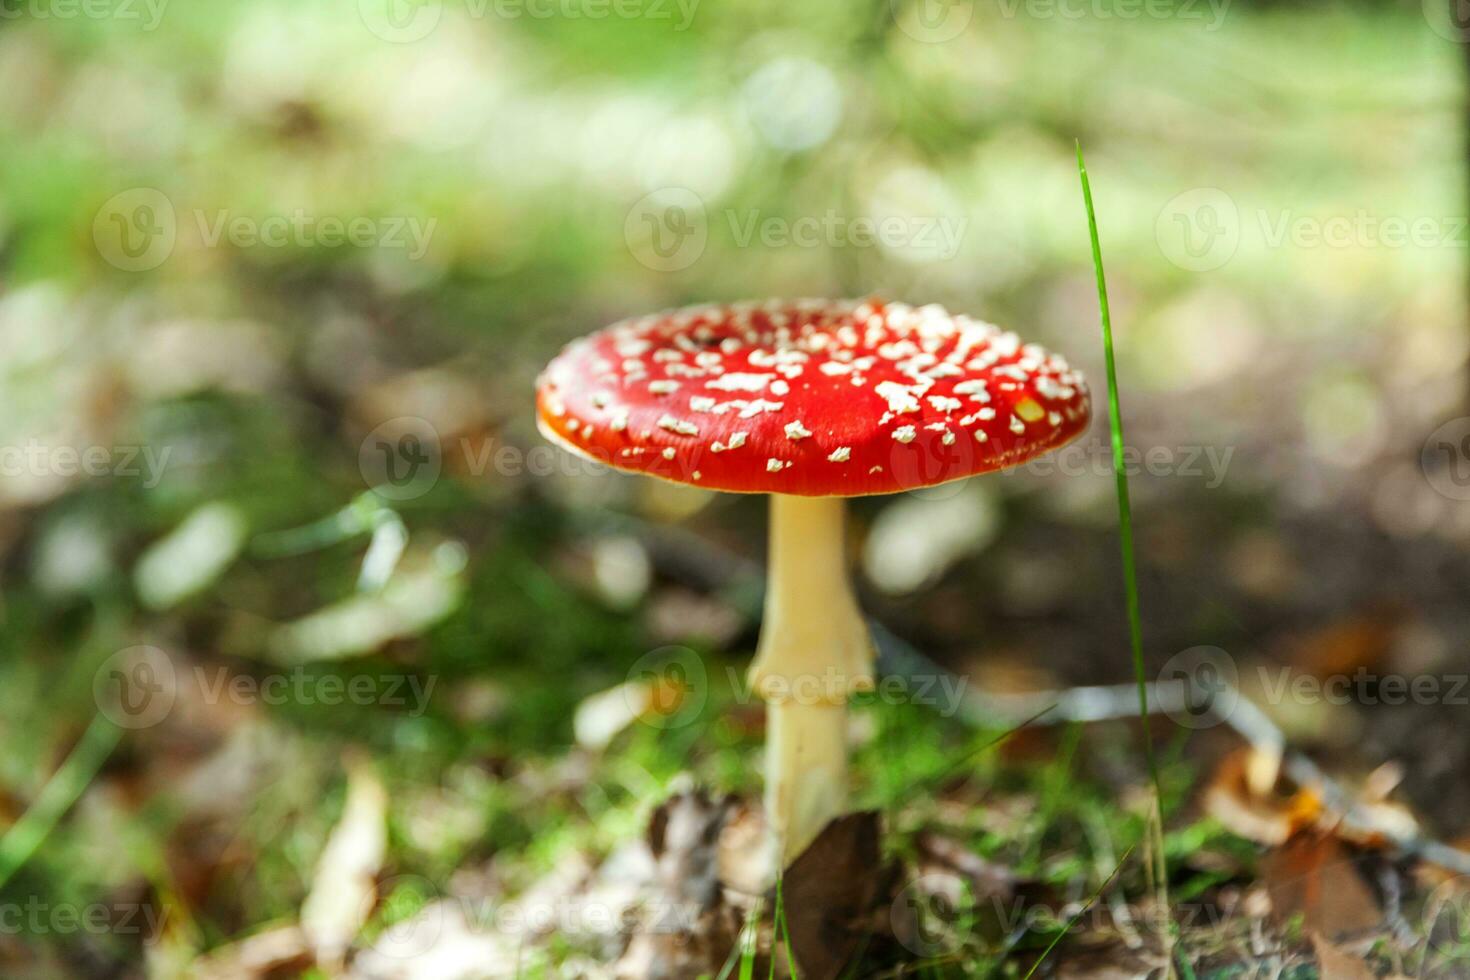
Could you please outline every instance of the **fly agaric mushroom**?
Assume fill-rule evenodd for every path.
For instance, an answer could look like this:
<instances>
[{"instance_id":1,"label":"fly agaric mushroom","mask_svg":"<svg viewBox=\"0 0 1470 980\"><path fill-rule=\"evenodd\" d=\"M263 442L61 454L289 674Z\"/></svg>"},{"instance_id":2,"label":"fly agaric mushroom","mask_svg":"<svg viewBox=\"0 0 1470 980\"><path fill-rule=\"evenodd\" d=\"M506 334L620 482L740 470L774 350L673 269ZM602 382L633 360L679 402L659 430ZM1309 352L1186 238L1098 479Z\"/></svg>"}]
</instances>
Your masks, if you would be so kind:
<instances>
[{"instance_id":1,"label":"fly agaric mushroom","mask_svg":"<svg viewBox=\"0 0 1470 980\"><path fill-rule=\"evenodd\" d=\"M873 649L845 570L842 498L909 490L1015 465L1069 442L1086 429L1091 416L1085 381L1063 359L998 328L931 305L920 308L879 302L803 300L694 307L624 321L568 345L537 381L538 424L546 437L570 451L617 467L703 488L770 495L769 576L761 635L749 680L768 707L766 811L782 866L789 865L846 804L846 701L853 692L873 689Z\"/></svg>"}]
</instances>

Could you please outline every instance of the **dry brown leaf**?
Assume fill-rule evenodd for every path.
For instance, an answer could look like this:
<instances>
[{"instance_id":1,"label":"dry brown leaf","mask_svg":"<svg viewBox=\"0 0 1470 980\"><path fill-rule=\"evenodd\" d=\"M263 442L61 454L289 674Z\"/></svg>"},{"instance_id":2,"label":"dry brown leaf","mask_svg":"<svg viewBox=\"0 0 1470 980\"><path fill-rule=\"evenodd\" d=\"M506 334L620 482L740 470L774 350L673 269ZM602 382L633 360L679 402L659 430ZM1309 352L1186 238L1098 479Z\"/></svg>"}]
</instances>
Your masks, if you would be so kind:
<instances>
[{"instance_id":1,"label":"dry brown leaf","mask_svg":"<svg viewBox=\"0 0 1470 980\"><path fill-rule=\"evenodd\" d=\"M874 909L891 901L892 876L881 861L880 818L875 810L844 815L830 822L784 874L782 888L787 926L800 975L805 980L829 980L838 976L872 925Z\"/></svg>"},{"instance_id":2,"label":"dry brown leaf","mask_svg":"<svg viewBox=\"0 0 1470 980\"><path fill-rule=\"evenodd\" d=\"M1311 932L1310 937L1317 960L1321 976L1327 980L1377 980L1377 977L1366 961L1334 944L1316 932Z\"/></svg>"},{"instance_id":3,"label":"dry brown leaf","mask_svg":"<svg viewBox=\"0 0 1470 980\"><path fill-rule=\"evenodd\" d=\"M376 896L375 880L386 855L387 794L370 761L358 755L347 759L348 787L343 814L329 837L317 865L310 891L301 910L301 926L321 968L333 974L340 972L348 949L373 910Z\"/></svg>"},{"instance_id":4,"label":"dry brown leaf","mask_svg":"<svg viewBox=\"0 0 1470 980\"><path fill-rule=\"evenodd\" d=\"M1296 834L1280 848L1267 854L1262 863L1261 874L1271 900L1273 916L1279 923L1300 914L1305 928L1333 938L1379 927L1384 919L1377 899L1359 874L1351 853L1333 834L1309 831Z\"/></svg>"},{"instance_id":5,"label":"dry brown leaf","mask_svg":"<svg viewBox=\"0 0 1470 980\"><path fill-rule=\"evenodd\" d=\"M713 800L701 790L677 794L659 807L650 818L648 845L657 863L655 889L646 908L648 912L615 969L619 978L678 977L718 973L734 948L740 928L740 914L725 900L719 876L718 839L734 804L732 797Z\"/></svg>"}]
</instances>

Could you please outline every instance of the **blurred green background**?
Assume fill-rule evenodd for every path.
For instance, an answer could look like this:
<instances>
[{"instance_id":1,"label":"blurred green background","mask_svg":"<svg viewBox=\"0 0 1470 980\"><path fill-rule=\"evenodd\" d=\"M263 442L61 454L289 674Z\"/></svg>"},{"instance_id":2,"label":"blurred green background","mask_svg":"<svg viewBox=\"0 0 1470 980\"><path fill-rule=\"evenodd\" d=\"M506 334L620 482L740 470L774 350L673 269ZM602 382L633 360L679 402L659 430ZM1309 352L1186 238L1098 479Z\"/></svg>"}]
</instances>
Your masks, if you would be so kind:
<instances>
[{"instance_id":1,"label":"blurred green background","mask_svg":"<svg viewBox=\"0 0 1470 980\"><path fill-rule=\"evenodd\" d=\"M297 917L344 804L344 766L374 770L389 798L383 876L419 875L434 890L518 894L573 861L594 864L632 836L681 771L741 794L759 790L760 706L736 703L726 680L746 664L755 633L764 515L759 503L589 470L541 446L531 415L534 375L566 341L623 316L704 300L870 294L976 314L1062 352L1101 386L1101 346L1073 139L1086 147L1110 278L1129 443L1170 455L1134 476L1150 663L1201 642L1269 658L1280 635L1384 606L1395 608L1391 662L1418 668L1462 660L1467 625L1455 589L1470 513L1420 469L1420 446L1462 407L1466 377L1463 87L1457 34L1432 5L1059 0L724 2L685 0L167 2L0 1L0 582L0 832L22 816L97 716L111 670L172 672L178 690L158 719L124 729L76 805L0 890L16 902L138 904L167 911L160 934L0 928L0 974L17 977L187 975L200 956ZM1130 680L1102 418L1067 472L1039 469L854 505L854 563L866 605L898 633L978 686L1003 690ZM973 726L914 706L860 709L859 801L888 806L923 772L941 772L975 737ZM710 674L692 719L573 731L577 710L671 645L691 651ZM981 816L962 818L980 849L1052 878L1087 873L1072 800L998 831ZM1391 757L1438 731L1445 763L1424 776L1420 799L1442 799L1467 750L1416 715L1354 750ZM607 946L573 937L533 944L526 975L590 975ZM384 476L379 446L423 446L431 471L364 497ZM1138 764L1123 730L1093 766L1099 801ZM1010 777L1018 795L1053 784L1045 755ZM367 678L366 697L327 703L325 679ZM271 697L250 686L274 676L311 693ZM403 913L382 901L357 942ZM194 681L244 678L240 698ZM988 759L979 781L1005 783L1007 764Z\"/></svg>"}]
</instances>

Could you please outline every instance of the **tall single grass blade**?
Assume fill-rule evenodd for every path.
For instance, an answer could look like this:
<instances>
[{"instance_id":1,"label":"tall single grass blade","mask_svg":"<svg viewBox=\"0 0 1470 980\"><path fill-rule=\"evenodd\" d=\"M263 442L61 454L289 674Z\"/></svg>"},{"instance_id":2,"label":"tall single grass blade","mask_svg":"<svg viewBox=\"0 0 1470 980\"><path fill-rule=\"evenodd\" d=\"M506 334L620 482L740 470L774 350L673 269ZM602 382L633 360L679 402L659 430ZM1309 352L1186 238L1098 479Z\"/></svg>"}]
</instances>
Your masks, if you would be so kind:
<instances>
[{"instance_id":1,"label":"tall single grass blade","mask_svg":"<svg viewBox=\"0 0 1470 980\"><path fill-rule=\"evenodd\" d=\"M1107 879L1091 895L1087 901L1057 934L1023 977L1022 980L1030 980L1060 942L1071 930L1073 926L1085 916L1117 877L1133 851L1131 847L1122 857Z\"/></svg>"},{"instance_id":2,"label":"tall single grass blade","mask_svg":"<svg viewBox=\"0 0 1470 980\"><path fill-rule=\"evenodd\" d=\"M1147 683L1142 651L1141 622L1129 486L1124 459L1124 441L1109 303L1093 197L1080 141L1076 145L1078 169L1087 217L1099 301L1108 394L1110 435L1119 515L1120 544L1133 666L1138 690L1139 718L1142 727L1145 755L1152 785L1152 810L1146 822L1148 843L1146 866L1160 914L1159 932L1166 949L1169 974L1172 978L1172 929L1169 909L1162 829L1162 787L1154 750L1147 697Z\"/></svg>"}]
</instances>

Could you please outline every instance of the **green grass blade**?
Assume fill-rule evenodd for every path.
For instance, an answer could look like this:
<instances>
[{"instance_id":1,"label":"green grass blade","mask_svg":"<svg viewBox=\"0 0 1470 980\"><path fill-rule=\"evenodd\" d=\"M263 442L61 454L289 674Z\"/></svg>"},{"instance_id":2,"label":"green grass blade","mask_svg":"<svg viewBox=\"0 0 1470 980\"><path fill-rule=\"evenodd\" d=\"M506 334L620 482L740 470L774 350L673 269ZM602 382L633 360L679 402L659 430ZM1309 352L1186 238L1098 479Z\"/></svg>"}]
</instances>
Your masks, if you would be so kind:
<instances>
[{"instance_id":1,"label":"green grass blade","mask_svg":"<svg viewBox=\"0 0 1470 980\"><path fill-rule=\"evenodd\" d=\"M1151 734L1147 701L1147 686L1142 653L1141 623L1129 487L1124 460L1124 438L1120 407L1109 303L1092 193L1079 140L1076 150L1081 183L1087 215L1100 309L1108 393L1110 434L1119 514L1120 539L1133 665L1138 687L1140 720L1143 725L1145 752L1151 777L1158 792L1159 782Z\"/></svg>"},{"instance_id":2,"label":"green grass blade","mask_svg":"<svg viewBox=\"0 0 1470 980\"><path fill-rule=\"evenodd\" d=\"M95 716L84 734L65 761L48 782L32 805L0 839L0 887L4 886L14 874L32 855L89 784L121 737L121 730L101 714Z\"/></svg>"},{"instance_id":3,"label":"green grass blade","mask_svg":"<svg viewBox=\"0 0 1470 980\"><path fill-rule=\"evenodd\" d=\"M760 919L760 904L758 901L748 912L736 945L715 980L726 980L738 964L740 970L739 977L748 980L753 977L754 972L757 937Z\"/></svg>"},{"instance_id":4,"label":"green grass blade","mask_svg":"<svg viewBox=\"0 0 1470 980\"><path fill-rule=\"evenodd\" d=\"M1151 839L1150 864L1163 915L1168 916L1167 877L1162 844L1162 786L1154 750L1147 700L1147 685L1142 650L1141 622L1129 486L1124 461L1124 441L1109 303L1093 198L1080 140L1076 144L1078 169L1087 216L1099 300L1108 393L1110 433L1119 517L1120 541L1133 667L1138 688L1139 712L1148 771L1153 785L1154 804L1147 832ZM1163 931L1167 942L1168 926Z\"/></svg>"},{"instance_id":5,"label":"green grass blade","mask_svg":"<svg viewBox=\"0 0 1470 980\"><path fill-rule=\"evenodd\" d=\"M1117 877L1131 854L1131 847L1122 857L1112 872L1075 915L1071 917L1043 951L1041 955L1022 978L1022 980L1029 980L1061 941L1092 907Z\"/></svg>"},{"instance_id":6,"label":"green grass blade","mask_svg":"<svg viewBox=\"0 0 1470 980\"><path fill-rule=\"evenodd\" d=\"M785 873L777 875L776 888L777 902L775 916L776 937L784 950L789 976L794 980L799 980L799 975L793 953L784 903L783 883ZM774 976L775 955L773 949L772 958L772 975Z\"/></svg>"}]
</instances>

